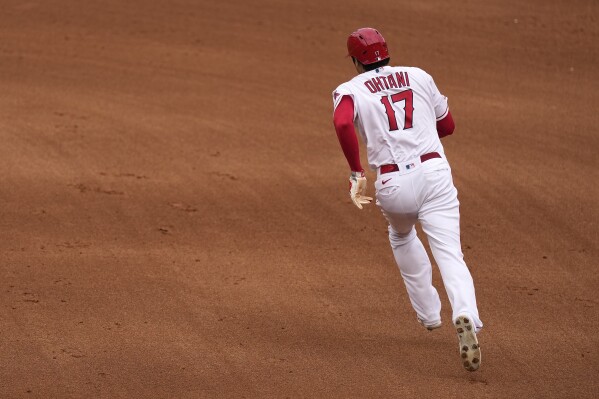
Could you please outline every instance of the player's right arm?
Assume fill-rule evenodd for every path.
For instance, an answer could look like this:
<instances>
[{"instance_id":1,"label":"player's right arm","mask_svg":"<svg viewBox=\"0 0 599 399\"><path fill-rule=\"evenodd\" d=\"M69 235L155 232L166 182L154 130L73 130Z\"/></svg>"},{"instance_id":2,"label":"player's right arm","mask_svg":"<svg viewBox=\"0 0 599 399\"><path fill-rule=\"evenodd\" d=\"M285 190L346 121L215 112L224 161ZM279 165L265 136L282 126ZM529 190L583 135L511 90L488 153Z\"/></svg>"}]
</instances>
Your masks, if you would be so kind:
<instances>
[{"instance_id":1,"label":"player's right arm","mask_svg":"<svg viewBox=\"0 0 599 399\"><path fill-rule=\"evenodd\" d=\"M360 160L359 153L359 145L354 126L354 105L352 97L344 94L335 109L333 121L338 139L351 170L354 172L362 172L363 170Z\"/></svg>"},{"instance_id":2,"label":"player's right arm","mask_svg":"<svg viewBox=\"0 0 599 399\"><path fill-rule=\"evenodd\" d=\"M349 192L351 200L359 209L363 209L363 204L367 204L371 202L373 198L365 196L367 182L360 162L358 141L353 122L355 113L354 103L352 97L348 95L344 95L339 100L335 97L335 108L333 121L339 142L350 167L351 171L349 179Z\"/></svg>"}]
</instances>

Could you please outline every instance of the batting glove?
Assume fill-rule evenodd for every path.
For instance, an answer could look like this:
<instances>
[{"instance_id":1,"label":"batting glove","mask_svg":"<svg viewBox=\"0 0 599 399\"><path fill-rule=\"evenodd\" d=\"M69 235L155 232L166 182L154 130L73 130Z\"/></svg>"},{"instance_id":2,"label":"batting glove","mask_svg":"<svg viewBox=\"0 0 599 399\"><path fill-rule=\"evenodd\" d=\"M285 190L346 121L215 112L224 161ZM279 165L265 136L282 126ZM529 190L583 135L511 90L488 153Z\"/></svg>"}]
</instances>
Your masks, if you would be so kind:
<instances>
[{"instance_id":1,"label":"batting glove","mask_svg":"<svg viewBox=\"0 0 599 399\"><path fill-rule=\"evenodd\" d=\"M363 171L357 172L352 171L349 178L349 193L353 203L360 209L363 209L363 204L369 204L373 199L364 195L366 191L367 184L367 180L365 176Z\"/></svg>"}]
</instances>

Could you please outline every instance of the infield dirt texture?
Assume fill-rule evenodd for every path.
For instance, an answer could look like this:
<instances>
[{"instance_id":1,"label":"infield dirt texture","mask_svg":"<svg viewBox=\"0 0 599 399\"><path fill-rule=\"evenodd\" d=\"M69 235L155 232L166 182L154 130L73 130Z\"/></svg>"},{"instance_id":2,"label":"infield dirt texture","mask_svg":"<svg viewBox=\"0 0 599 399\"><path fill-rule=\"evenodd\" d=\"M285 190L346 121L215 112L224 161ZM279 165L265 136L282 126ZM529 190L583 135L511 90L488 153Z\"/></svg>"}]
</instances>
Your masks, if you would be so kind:
<instances>
[{"instance_id":1,"label":"infield dirt texture","mask_svg":"<svg viewBox=\"0 0 599 399\"><path fill-rule=\"evenodd\" d=\"M598 270L599 160L599 4L596 0L382 1L233 0L229 1L0 0L0 398L591 398L599 396L599 274ZM457 126L454 135L443 140L461 200L463 250L475 281L484 330L480 336L483 354L481 371L468 374L460 364L448 301L435 267L435 282L443 298L443 329L428 333L416 321L388 243L384 219L374 204L359 212L350 202L347 190L348 169L332 127L332 90L355 73L345 54L346 35L363 25L379 28L390 45L392 64L418 66L431 73L448 100Z\"/></svg>"}]
</instances>

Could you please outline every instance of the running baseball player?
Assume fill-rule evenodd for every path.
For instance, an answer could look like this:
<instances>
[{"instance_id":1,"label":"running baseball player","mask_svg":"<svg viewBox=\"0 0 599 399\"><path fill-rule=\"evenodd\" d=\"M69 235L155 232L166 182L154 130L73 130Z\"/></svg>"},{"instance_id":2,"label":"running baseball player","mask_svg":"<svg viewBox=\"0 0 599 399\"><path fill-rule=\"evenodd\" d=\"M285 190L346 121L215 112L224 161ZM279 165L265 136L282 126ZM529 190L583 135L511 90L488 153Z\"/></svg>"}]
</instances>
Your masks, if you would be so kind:
<instances>
[{"instance_id":1,"label":"running baseball player","mask_svg":"<svg viewBox=\"0 0 599 399\"><path fill-rule=\"evenodd\" d=\"M455 125L448 107L447 98L440 93L431 76L421 69L413 67L389 66L390 57L385 39L376 29L361 28L351 34L347 41L348 53L358 73L353 79L340 85L333 93L334 107L334 126L343 151L351 169L349 193L352 201L360 210L373 199L365 195L367 183L360 161L359 148L354 122L366 147L369 166L377 171L376 190L376 202L388 222L390 244L419 323L430 331L441 327L441 303L437 291L432 284L432 267L424 247L416 233L415 223L420 222L440 271L453 311L452 317L459 341L460 358L465 370L476 371L481 364L481 353L476 334L483 326L478 313L472 277L464 261L460 243L459 204L450 169L440 138L453 133Z\"/></svg>"}]
</instances>

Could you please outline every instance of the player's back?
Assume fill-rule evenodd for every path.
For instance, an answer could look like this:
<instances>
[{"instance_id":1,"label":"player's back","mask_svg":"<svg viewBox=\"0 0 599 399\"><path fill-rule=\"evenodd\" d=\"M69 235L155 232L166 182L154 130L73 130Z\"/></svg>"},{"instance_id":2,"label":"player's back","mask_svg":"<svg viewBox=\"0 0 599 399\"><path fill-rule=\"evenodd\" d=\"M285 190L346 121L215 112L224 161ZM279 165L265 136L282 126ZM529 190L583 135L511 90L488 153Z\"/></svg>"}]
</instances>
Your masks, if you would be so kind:
<instances>
[{"instance_id":1,"label":"player's back","mask_svg":"<svg viewBox=\"0 0 599 399\"><path fill-rule=\"evenodd\" d=\"M367 146L369 164L374 169L384 164L400 163L430 152L444 152L436 130L436 121L445 117L448 111L447 100L438 90L431 76L421 69L412 67L395 67L385 66L359 75L338 87L334 94L335 108L343 95L349 95L353 98L358 129Z\"/></svg>"}]
</instances>

